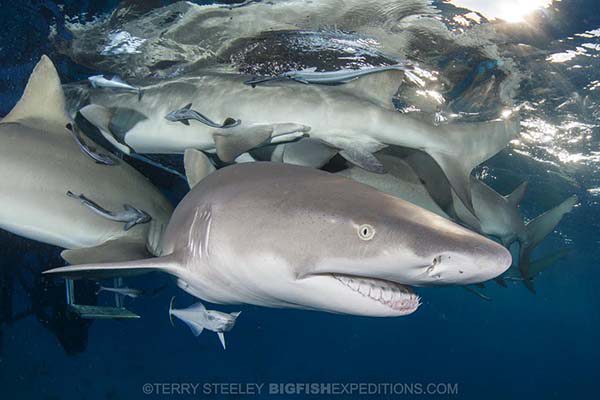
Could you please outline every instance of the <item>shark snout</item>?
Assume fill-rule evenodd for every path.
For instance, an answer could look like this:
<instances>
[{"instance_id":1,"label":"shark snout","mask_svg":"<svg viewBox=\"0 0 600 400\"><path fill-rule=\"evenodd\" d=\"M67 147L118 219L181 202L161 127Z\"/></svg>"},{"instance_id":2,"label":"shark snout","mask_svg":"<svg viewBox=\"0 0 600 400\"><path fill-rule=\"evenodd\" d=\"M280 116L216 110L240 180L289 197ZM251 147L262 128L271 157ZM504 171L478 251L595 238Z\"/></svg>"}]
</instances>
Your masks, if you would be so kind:
<instances>
[{"instance_id":1,"label":"shark snout","mask_svg":"<svg viewBox=\"0 0 600 400\"><path fill-rule=\"evenodd\" d=\"M484 282L494 278L505 272L512 265L512 257L509 251L502 246L490 240L482 238L486 242L474 244L470 247L466 248L461 251L453 251L443 253L434 258L433 263L426 268L426 275L423 279L429 281L424 285L458 284L463 285Z\"/></svg>"}]
</instances>

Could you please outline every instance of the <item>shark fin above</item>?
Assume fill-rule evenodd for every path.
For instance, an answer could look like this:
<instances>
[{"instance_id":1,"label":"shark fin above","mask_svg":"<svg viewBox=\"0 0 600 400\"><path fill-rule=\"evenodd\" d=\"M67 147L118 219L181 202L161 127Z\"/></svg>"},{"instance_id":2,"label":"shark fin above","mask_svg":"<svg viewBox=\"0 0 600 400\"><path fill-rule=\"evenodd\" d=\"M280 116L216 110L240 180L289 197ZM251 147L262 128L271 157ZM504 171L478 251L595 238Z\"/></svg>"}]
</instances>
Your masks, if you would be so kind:
<instances>
[{"instance_id":1,"label":"shark fin above","mask_svg":"<svg viewBox=\"0 0 600 400\"><path fill-rule=\"evenodd\" d=\"M200 151L193 149L187 149L184 154L184 164L186 176L190 189L191 189L208 175L215 171L215 168L207 156Z\"/></svg>"},{"instance_id":2,"label":"shark fin above","mask_svg":"<svg viewBox=\"0 0 600 400\"><path fill-rule=\"evenodd\" d=\"M176 276L180 267L179 261L175 255L169 255L169 256L129 261L130 260L104 263L89 263L56 268L43 272L43 274L75 279L91 279L98 280L117 277L140 275L157 271L164 272Z\"/></svg>"},{"instance_id":3,"label":"shark fin above","mask_svg":"<svg viewBox=\"0 0 600 400\"><path fill-rule=\"evenodd\" d=\"M375 72L350 81L338 87L341 90L356 97L363 98L382 107L389 109L394 109L393 100L403 82L405 75L403 71L399 70L389 70L387 71Z\"/></svg>"},{"instance_id":4,"label":"shark fin above","mask_svg":"<svg viewBox=\"0 0 600 400\"><path fill-rule=\"evenodd\" d=\"M117 140L111 131L110 126L113 115L111 111L107 108L96 104L91 104L82 108L79 112L84 118L99 129L104 138L110 142L117 149L125 154L131 154L131 149L127 146Z\"/></svg>"},{"instance_id":5,"label":"shark fin above","mask_svg":"<svg viewBox=\"0 0 600 400\"><path fill-rule=\"evenodd\" d=\"M223 349L226 349L226 345L225 341L224 332L217 332L218 337L223 347Z\"/></svg>"},{"instance_id":6,"label":"shark fin above","mask_svg":"<svg viewBox=\"0 0 600 400\"><path fill-rule=\"evenodd\" d=\"M63 127L70 122L65 110L65 97L58 74L54 65L48 57L43 55L31 74L23 94L21 98L6 117L1 121L2 123L15 122L19 122L27 125L29 121L44 121L44 126ZM59 130L68 133L64 129Z\"/></svg>"},{"instance_id":7,"label":"shark fin above","mask_svg":"<svg viewBox=\"0 0 600 400\"><path fill-rule=\"evenodd\" d=\"M98 246L78 249L67 250L61 251L61 256L68 264L85 264L96 263L119 262L142 259L147 259L150 255L147 250L144 241L140 240L135 240L123 238L110 240Z\"/></svg>"},{"instance_id":8,"label":"shark fin above","mask_svg":"<svg viewBox=\"0 0 600 400\"><path fill-rule=\"evenodd\" d=\"M528 182L524 181L511 193L509 195L505 196L506 200L516 207L520 204L524 196L528 186Z\"/></svg>"}]
</instances>

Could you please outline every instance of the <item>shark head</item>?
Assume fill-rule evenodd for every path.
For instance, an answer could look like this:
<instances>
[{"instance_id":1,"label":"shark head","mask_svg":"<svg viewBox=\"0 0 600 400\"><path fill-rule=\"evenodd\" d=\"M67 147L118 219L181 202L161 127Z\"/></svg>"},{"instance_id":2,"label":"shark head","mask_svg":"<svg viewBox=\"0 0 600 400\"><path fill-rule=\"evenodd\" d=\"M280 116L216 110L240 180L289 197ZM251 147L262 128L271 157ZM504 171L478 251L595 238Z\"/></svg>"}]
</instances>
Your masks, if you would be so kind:
<instances>
[{"instance_id":1,"label":"shark head","mask_svg":"<svg viewBox=\"0 0 600 400\"><path fill-rule=\"evenodd\" d=\"M368 316L398 316L413 313L421 302L410 286L463 285L486 281L504 273L511 264L511 254L500 245L439 216L401 200L345 178L307 168L275 163L252 163L228 167L214 173L199 183L177 208L165 235L166 254L177 253L184 264L179 286L198 297L217 303L246 303L274 307L291 307Z\"/></svg>"}]
</instances>

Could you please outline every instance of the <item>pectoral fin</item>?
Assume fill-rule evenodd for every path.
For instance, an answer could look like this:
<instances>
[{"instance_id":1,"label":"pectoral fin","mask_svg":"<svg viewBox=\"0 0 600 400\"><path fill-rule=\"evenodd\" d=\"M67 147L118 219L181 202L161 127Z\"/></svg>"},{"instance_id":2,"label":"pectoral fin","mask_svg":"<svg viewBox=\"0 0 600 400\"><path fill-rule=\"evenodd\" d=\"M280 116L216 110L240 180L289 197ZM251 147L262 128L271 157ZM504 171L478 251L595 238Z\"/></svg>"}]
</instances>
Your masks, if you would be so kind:
<instances>
[{"instance_id":1,"label":"pectoral fin","mask_svg":"<svg viewBox=\"0 0 600 400\"><path fill-rule=\"evenodd\" d=\"M188 120L187 120L180 120L178 121L187 126L191 125L190 124Z\"/></svg>"},{"instance_id":2,"label":"pectoral fin","mask_svg":"<svg viewBox=\"0 0 600 400\"><path fill-rule=\"evenodd\" d=\"M465 164L461 158L454 157L443 153L430 153L430 154L438 164L444 172L452 188L457 196L471 214L477 219L477 215L472 204L472 200L470 184L470 175L472 168L472 166L466 163Z\"/></svg>"},{"instance_id":3,"label":"pectoral fin","mask_svg":"<svg viewBox=\"0 0 600 400\"><path fill-rule=\"evenodd\" d=\"M224 332L217 332L217 334L222 345L224 349L226 349L226 345L225 341Z\"/></svg>"},{"instance_id":4,"label":"pectoral fin","mask_svg":"<svg viewBox=\"0 0 600 400\"><path fill-rule=\"evenodd\" d=\"M184 154L184 165L188 184L191 189L199 182L214 171L216 169L206 155L200 151L193 149L187 149Z\"/></svg>"},{"instance_id":5,"label":"pectoral fin","mask_svg":"<svg viewBox=\"0 0 600 400\"><path fill-rule=\"evenodd\" d=\"M78 249L67 250L61 251L61 256L68 264L91 264L111 262L119 262L142 259L150 257L145 244L142 240L122 239L110 240L98 246Z\"/></svg>"},{"instance_id":6,"label":"pectoral fin","mask_svg":"<svg viewBox=\"0 0 600 400\"><path fill-rule=\"evenodd\" d=\"M378 142L373 141L369 142L364 142L354 141L350 138L342 137L332 137L323 142L339 150L340 155L349 162L361 168L374 173L383 174L386 172L383 164L372 154L374 153L386 147L386 146Z\"/></svg>"}]
</instances>

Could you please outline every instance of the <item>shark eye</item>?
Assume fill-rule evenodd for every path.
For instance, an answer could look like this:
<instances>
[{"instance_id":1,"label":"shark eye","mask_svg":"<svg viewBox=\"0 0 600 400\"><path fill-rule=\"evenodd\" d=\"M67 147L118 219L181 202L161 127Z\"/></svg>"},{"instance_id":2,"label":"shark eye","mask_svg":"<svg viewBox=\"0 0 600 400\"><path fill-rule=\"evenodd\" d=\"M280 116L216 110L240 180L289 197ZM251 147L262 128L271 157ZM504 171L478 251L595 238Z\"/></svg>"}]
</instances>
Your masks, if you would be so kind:
<instances>
[{"instance_id":1,"label":"shark eye","mask_svg":"<svg viewBox=\"0 0 600 400\"><path fill-rule=\"evenodd\" d=\"M359 226L358 231L359 238L365 241L370 240L374 237L375 233L375 229L370 225L366 224L362 224L364 225Z\"/></svg>"}]
</instances>

